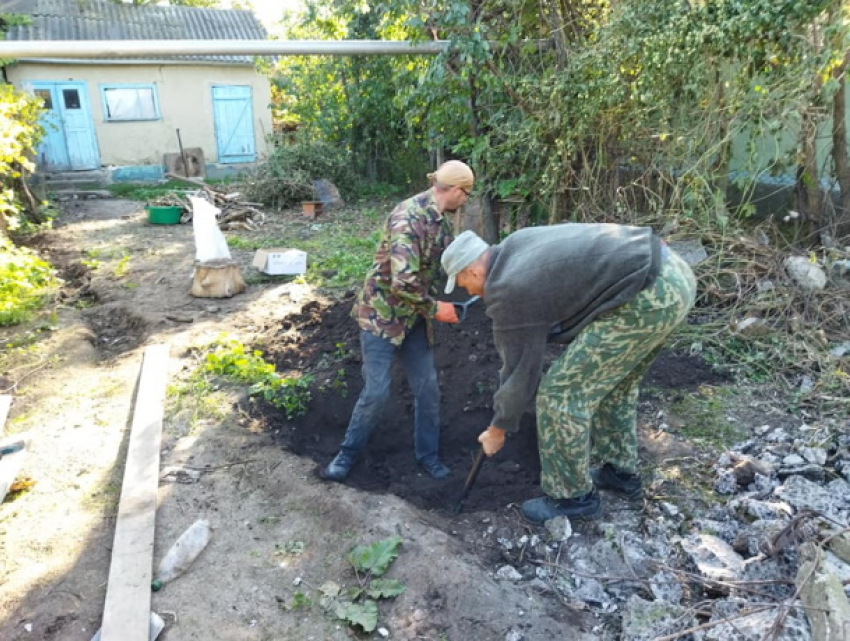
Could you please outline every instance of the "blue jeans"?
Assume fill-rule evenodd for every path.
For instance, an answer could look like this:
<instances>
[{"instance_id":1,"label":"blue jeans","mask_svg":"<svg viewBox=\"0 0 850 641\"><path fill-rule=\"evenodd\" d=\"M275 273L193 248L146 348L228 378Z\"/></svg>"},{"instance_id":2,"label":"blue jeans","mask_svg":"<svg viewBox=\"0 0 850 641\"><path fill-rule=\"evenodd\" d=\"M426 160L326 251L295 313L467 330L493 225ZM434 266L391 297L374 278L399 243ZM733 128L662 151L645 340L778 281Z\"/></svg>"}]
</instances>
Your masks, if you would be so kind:
<instances>
[{"instance_id":1,"label":"blue jeans","mask_svg":"<svg viewBox=\"0 0 850 641\"><path fill-rule=\"evenodd\" d=\"M398 352L415 400L414 454L418 462L435 460L438 455L440 431L439 402L439 391L432 350L427 338L425 320L419 320L405 338L401 346L397 347L390 342L365 331L361 332L362 373L364 385L352 413L341 448L344 453L355 458L364 450L370 435L380 419L390 394L391 370L394 357Z\"/></svg>"}]
</instances>

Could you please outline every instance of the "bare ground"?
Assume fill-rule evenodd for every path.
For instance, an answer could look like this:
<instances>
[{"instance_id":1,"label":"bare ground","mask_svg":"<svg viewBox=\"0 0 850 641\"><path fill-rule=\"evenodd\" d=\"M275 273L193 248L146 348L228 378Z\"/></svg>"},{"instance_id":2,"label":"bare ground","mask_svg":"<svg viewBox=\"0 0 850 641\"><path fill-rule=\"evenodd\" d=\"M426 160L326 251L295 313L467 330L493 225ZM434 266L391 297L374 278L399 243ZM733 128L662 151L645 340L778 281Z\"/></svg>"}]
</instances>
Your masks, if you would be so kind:
<instances>
[{"instance_id":1,"label":"bare ground","mask_svg":"<svg viewBox=\"0 0 850 641\"><path fill-rule=\"evenodd\" d=\"M299 594L313 595L324 582L355 583L345 556L349 548L398 534L404 543L389 575L405 583L405 594L380 606L380 623L393 639L453 640L617 638L603 616L573 607L522 582L496 580L494 571L506 563L522 567L523 558L507 557L495 539L542 532L521 520L515 504L538 494L533 419L529 414L522 434L485 467L461 515L450 511L476 449L475 436L486 425L498 365L481 308L459 327L440 329L438 355L444 411L443 458L454 468L450 480L440 484L423 475L413 463L410 428L410 400L398 376L396 401L348 486L324 484L314 476L314 468L332 458L359 388L356 329L346 315L351 300L291 282L254 283L247 292L227 300L193 299L189 294L194 249L191 226L150 226L139 203L117 200L69 201L53 230L37 240L66 280L62 304L39 324L2 331L3 344L20 344L31 331L32 346L14 350L0 384L15 399L5 432L27 434L30 450L21 474L35 480L34 487L0 505L0 639L88 640L100 625L134 392L145 344L166 343L170 348L170 380L177 380L196 365L194 346L206 344L224 331L248 344L258 343L281 368L310 368L318 372L312 408L305 418L288 421L278 411L226 387L217 418L197 421L170 395L163 435L162 466L183 466L201 474L198 483L161 482L157 518L155 564L184 529L200 517L210 520L214 531L210 545L189 572L154 595L152 605L168 624L160 638L169 641L188 639L347 639L358 635L317 606L294 607ZM702 449L675 434L678 423L701 421L701 417L676 417L673 402L730 384L703 363L683 354L665 353L648 376L652 391L641 400L643 459L648 469L688 461L691 475L700 479L712 462ZM742 430L786 419L781 399L740 392L735 408L723 408ZM271 236L284 227L310 227L290 213L251 234ZM635 508L608 499L604 520L618 520ZM249 275L251 252L233 251ZM579 529L591 541L596 530L590 524Z\"/></svg>"}]
</instances>

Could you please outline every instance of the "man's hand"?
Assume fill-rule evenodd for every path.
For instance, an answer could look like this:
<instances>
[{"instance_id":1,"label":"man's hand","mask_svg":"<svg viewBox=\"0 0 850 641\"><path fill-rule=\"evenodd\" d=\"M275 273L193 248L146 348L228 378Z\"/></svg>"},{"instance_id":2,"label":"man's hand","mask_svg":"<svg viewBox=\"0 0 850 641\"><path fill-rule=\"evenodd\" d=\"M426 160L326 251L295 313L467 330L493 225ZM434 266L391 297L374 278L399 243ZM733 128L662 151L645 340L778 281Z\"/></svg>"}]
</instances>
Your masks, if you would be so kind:
<instances>
[{"instance_id":1,"label":"man's hand","mask_svg":"<svg viewBox=\"0 0 850 641\"><path fill-rule=\"evenodd\" d=\"M505 430L494 426L489 426L485 431L480 434L478 440L482 445L483 450L487 456L493 456L501 450L505 442Z\"/></svg>"},{"instance_id":2,"label":"man's hand","mask_svg":"<svg viewBox=\"0 0 850 641\"><path fill-rule=\"evenodd\" d=\"M437 301L438 309L434 317L436 321L447 323L458 323L459 321L454 305L450 303L442 301Z\"/></svg>"}]
</instances>

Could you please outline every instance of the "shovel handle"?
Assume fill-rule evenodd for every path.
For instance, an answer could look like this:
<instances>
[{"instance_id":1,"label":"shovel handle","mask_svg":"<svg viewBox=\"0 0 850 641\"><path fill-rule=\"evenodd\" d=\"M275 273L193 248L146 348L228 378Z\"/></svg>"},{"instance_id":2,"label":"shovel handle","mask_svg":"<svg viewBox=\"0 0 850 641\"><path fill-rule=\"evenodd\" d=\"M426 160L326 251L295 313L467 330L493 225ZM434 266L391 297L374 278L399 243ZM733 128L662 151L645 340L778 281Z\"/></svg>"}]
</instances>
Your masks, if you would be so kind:
<instances>
[{"instance_id":1,"label":"shovel handle","mask_svg":"<svg viewBox=\"0 0 850 641\"><path fill-rule=\"evenodd\" d=\"M466 499L480 471L482 464L486 457L483 447L482 447L477 454L464 486L463 490L456 503L454 513L459 513L462 506L462 502Z\"/></svg>"}]
</instances>

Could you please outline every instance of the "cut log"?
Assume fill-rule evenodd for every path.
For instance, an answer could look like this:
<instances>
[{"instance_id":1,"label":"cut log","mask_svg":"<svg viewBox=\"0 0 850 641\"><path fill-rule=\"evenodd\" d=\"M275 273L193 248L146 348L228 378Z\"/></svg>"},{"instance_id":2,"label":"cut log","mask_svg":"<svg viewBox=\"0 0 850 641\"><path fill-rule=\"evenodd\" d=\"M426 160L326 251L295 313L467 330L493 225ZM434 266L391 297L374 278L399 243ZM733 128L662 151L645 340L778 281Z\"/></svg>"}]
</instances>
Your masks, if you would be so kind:
<instances>
[{"instance_id":1,"label":"cut log","mask_svg":"<svg viewBox=\"0 0 850 641\"><path fill-rule=\"evenodd\" d=\"M203 298L229 298L245 290L247 286L242 277L239 263L234 260L214 260L216 261L195 262L194 276L191 291L192 296Z\"/></svg>"}]
</instances>

